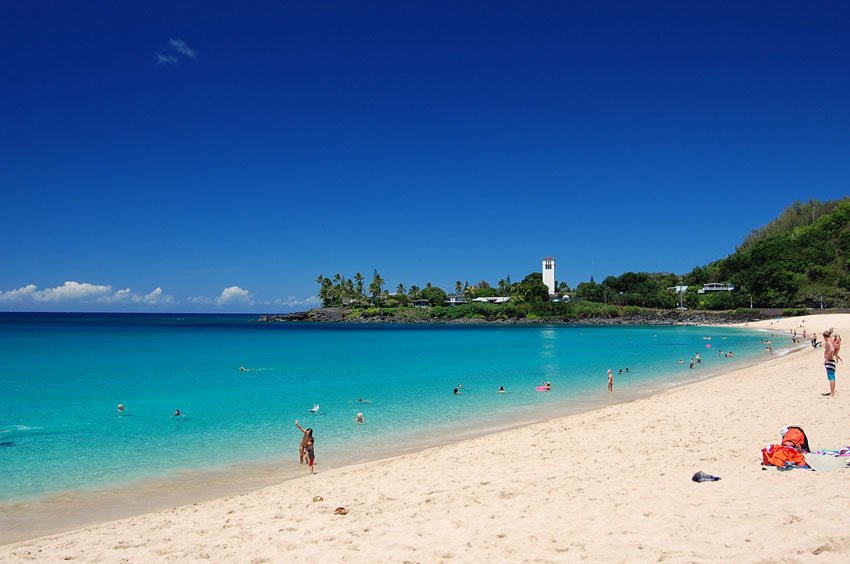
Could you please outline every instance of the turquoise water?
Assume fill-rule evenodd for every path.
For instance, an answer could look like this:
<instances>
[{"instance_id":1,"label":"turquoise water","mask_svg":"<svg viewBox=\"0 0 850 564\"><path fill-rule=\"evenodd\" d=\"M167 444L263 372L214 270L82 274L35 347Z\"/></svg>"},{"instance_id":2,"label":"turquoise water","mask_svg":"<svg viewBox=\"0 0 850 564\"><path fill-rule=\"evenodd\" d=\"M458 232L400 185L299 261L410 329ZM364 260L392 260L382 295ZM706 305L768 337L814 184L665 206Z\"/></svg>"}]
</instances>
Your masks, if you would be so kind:
<instances>
[{"instance_id":1,"label":"turquoise water","mask_svg":"<svg viewBox=\"0 0 850 564\"><path fill-rule=\"evenodd\" d=\"M260 324L251 316L40 314L0 314L0 473L3 477L0 500L6 501L77 489L112 486L140 478L165 477L183 469L204 469L228 464L276 460L297 467L296 450L300 435L292 423L296 418L315 430L318 467L356 452L361 457L378 457L404 448L415 437L441 437L453 429L484 430L509 421L530 421L612 401L606 389L608 367L615 369L615 399L627 399L765 357L761 333L731 328L647 327L328 325ZM716 356L706 345L735 351L735 359ZM686 362L698 351L704 361L691 371ZM551 393L534 391L544 379L554 383ZM352 420L361 411L367 422L361 426ZM317 414L308 412L315 402L321 405ZM774 348L789 341L775 337ZM127 407L122 415L115 408L120 402ZM461 383L461 396L451 393ZM630 374L616 374L628 366ZM500 385L509 393L496 393Z\"/></svg>"}]
</instances>

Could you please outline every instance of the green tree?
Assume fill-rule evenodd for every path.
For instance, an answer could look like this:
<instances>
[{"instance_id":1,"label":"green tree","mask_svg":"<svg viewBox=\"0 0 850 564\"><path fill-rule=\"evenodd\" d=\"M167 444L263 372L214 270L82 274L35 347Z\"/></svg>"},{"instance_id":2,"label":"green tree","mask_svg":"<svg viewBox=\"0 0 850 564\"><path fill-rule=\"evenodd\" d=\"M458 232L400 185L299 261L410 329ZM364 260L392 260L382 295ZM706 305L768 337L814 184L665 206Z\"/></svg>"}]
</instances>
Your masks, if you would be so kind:
<instances>
[{"instance_id":1,"label":"green tree","mask_svg":"<svg viewBox=\"0 0 850 564\"><path fill-rule=\"evenodd\" d=\"M440 288L432 286L429 286L420 292L423 299L427 299L429 301L430 305L435 307L444 305L447 298L446 292Z\"/></svg>"},{"instance_id":2,"label":"green tree","mask_svg":"<svg viewBox=\"0 0 850 564\"><path fill-rule=\"evenodd\" d=\"M379 274L377 270L374 271L373 279L369 286L369 293L375 298L379 298L382 294L382 289L385 282L384 281Z\"/></svg>"},{"instance_id":3,"label":"green tree","mask_svg":"<svg viewBox=\"0 0 850 564\"><path fill-rule=\"evenodd\" d=\"M362 273L358 272L354 275L355 286L358 297L365 297L364 288L364 277Z\"/></svg>"},{"instance_id":4,"label":"green tree","mask_svg":"<svg viewBox=\"0 0 850 564\"><path fill-rule=\"evenodd\" d=\"M531 303L548 301L549 297L548 287L543 282L541 272L536 272L528 275L521 282L514 284L511 290L511 297L520 303Z\"/></svg>"}]
</instances>

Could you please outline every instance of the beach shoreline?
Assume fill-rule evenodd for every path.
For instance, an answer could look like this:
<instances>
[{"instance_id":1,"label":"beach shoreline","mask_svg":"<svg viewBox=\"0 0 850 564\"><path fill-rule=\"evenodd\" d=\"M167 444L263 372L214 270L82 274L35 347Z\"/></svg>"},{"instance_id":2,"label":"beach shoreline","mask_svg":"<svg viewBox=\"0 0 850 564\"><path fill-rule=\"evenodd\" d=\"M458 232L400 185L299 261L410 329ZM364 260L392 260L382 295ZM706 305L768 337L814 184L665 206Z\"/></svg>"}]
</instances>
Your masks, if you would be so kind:
<instances>
[{"instance_id":1,"label":"beach shoreline","mask_svg":"<svg viewBox=\"0 0 850 564\"><path fill-rule=\"evenodd\" d=\"M575 551L573 557L589 552L593 558L644 558L669 552L680 557L702 559L705 554L652 542L656 512L645 516L651 524L628 533L614 533L601 513L583 526L569 521L551 504L553 491L570 490L568 500L582 505L574 490L593 491L591 515L606 510L617 516L620 507L632 504L617 494L631 492L643 500L660 476L676 476L671 491L697 494L701 505L715 506L717 501L702 496L713 488L743 504L726 485L740 479L759 490L759 481L776 482L775 473L760 481L759 451L786 423L800 424L822 446L842 446L850 440L821 408L839 414L843 396L823 400L818 393L826 381L816 369L819 352L801 346L798 354L789 354L634 400L395 456L322 471L318 476L302 477L239 495L147 514L0 547L0 557L23 559L34 550L56 550L59 542L72 557L95 561L105 549L116 560L122 553L139 560L152 554L177 554L173 545L179 544L181 557L200 558L207 554L243 561L287 552L287 557L311 557L311 550L323 547L357 560L386 559L439 560L448 554L466 561L483 552L515 560L524 541L515 535L546 536L553 522L595 539L599 535L596 526L612 535L625 534L643 537L643 549L617 542L604 546L605 537L584 542L584 548L562 543L555 535L533 553L545 560ZM246 504L239 525L228 526L229 549L215 553L213 539L179 543L170 532L168 542L154 534L158 523L178 516L193 525L179 534L196 537L190 530L220 528L233 508ZM272 533L265 519L271 510L305 522L326 540L307 546L278 539L267 548L244 539L257 537L255 526ZM359 538L377 539L368 533L414 513L413 523L402 527L408 532L415 531L419 540L398 546L378 543L389 552L365 552ZM803 394L784 410L774 407L761 417L741 415L724 403L770 405L795 386ZM440 508L475 535L468 536L471 548L453 541L437 542L443 526ZM95 549L102 538L147 530L151 539L132 548ZM331 513L334 502L349 506L357 516L350 519L370 529L353 536L349 526ZM807 318L747 323L746 328L783 331L806 322ZM698 469L723 475L722 486L689 484L689 475ZM658 451L696 454L694 463L685 465L678 458L670 469ZM674 528L705 516L678 505ZM603 469L596 475L577 474L577 459ZM648 437L640 431L657 427L665 419L676 424L660 431L661 437ZM850 316L817 319L840 328L850 327ZM719 551L728 556L756 555L754 546ZM494 520L507 531L503 537L488 538ZM723 519L723 505L714 507L721 523L741 517L733 511ZM794 416L794 410L815 418L814 427ZM738 445L707 448L720 442L725 434ZM697 544L717 550L710 538L700 535ZM487 516L512 513L518 524ZM841 473L819 475L823 483L832 483ZM507 476L519 481L490 490ZM802 368L816 378L793 379ZM707 435L704 427L718 426L717 438ZM780 391L762 384L783 379ZM801 470L783 482L799 484ZM833 518L847 530L848 519L834 514ZM310 491L329 500L313 504ZM463 464L472 476L452 471ZM577 427L588 437L575 442ZM623 445L632 445L638 456L628 454ZM443 494L447 491L460 492L459 500ZM850 550L840 540L837 552ZM690 446L682 435L697 439ZM440 479L451 485L445 492ZM746 436L746 424L755 437ZM834 435L826 445L823 436ZM675 547L682 543L666 538ZM530 507L542 508L531 515ZM292 537L284 528L282 537ZM389 483L381 477L393 476Z\"/></svg>"},{"instance_id":2,"label":"beach shoreline","mask_svg":"<svg viewBox=\"0 0 850 564\"><path fill-rule=\"evenodd\" d=\"M0 502L0 546L105 522L168 509L175 506L202 502L252 491L303 477L305 467L294 463L292 453L287 452L276 457L226 464L209 468L186 468L173 471L164 476L135 479L83 489L75 489ZM670 382L662 380L639 384L638 388L627 389L622 386L622 374L618 375L617 393L612 396L601 390L597 396L556 400L550 404L522 407L487 417L478 417L470 427L447 426L401 432L382 438L367 453L323 446L318 469L322 472L409 454L588 412L612 405L628 403L765 362L770 358L760 358L738 359L735 363L694 371L684 371L687 379Z\"/></svg>"}]
</instances>

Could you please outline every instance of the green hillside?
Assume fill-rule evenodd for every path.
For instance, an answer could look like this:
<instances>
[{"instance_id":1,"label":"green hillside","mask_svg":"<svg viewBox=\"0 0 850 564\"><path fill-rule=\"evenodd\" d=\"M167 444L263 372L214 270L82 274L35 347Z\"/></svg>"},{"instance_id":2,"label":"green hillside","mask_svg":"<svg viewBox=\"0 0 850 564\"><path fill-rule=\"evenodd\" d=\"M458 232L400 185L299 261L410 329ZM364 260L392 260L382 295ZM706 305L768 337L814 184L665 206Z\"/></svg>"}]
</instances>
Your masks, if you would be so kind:
<instances>
[{"instance_id":1,"label":"green hillside","mask_svg":"<svg viewBox=\"0 0 850 564\"><path fill-rule=\"evenodd\" d=\"M751 298L754 307L779 307L798 306L819 307L822 300L824 307L847 307L850 303L850 199L844 199L823 203L815 201L804 204L798 202L786 209L781 216L766 226L753 232L732 255L703 267L699 267L684 276L684 284L700 287L707 282L732 282L736 287L735 291L699 296L689 294L688 299L694 306L715 309L749 306Z\"/></svg>"}]
</instances>

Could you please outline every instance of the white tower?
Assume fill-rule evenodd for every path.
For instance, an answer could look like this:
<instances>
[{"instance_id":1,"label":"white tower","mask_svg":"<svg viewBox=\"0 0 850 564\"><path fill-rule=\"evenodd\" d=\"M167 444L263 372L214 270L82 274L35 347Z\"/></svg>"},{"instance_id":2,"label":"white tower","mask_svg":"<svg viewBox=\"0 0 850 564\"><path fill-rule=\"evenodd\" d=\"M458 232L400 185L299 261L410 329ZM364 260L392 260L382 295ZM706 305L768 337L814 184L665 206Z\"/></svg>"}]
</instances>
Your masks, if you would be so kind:
<instances>
[{"instance_id":1,"label":"white tower","mask_svg":"<svg viewBox=\"0 0 850 564\"><path fill-rule=\"evenodd\" d=\"M550 296L556 294L555 264L555 259L552 257L544 257L542 263L542 275L544 283L548 288Z\"/></svg>"}]
</instances>

